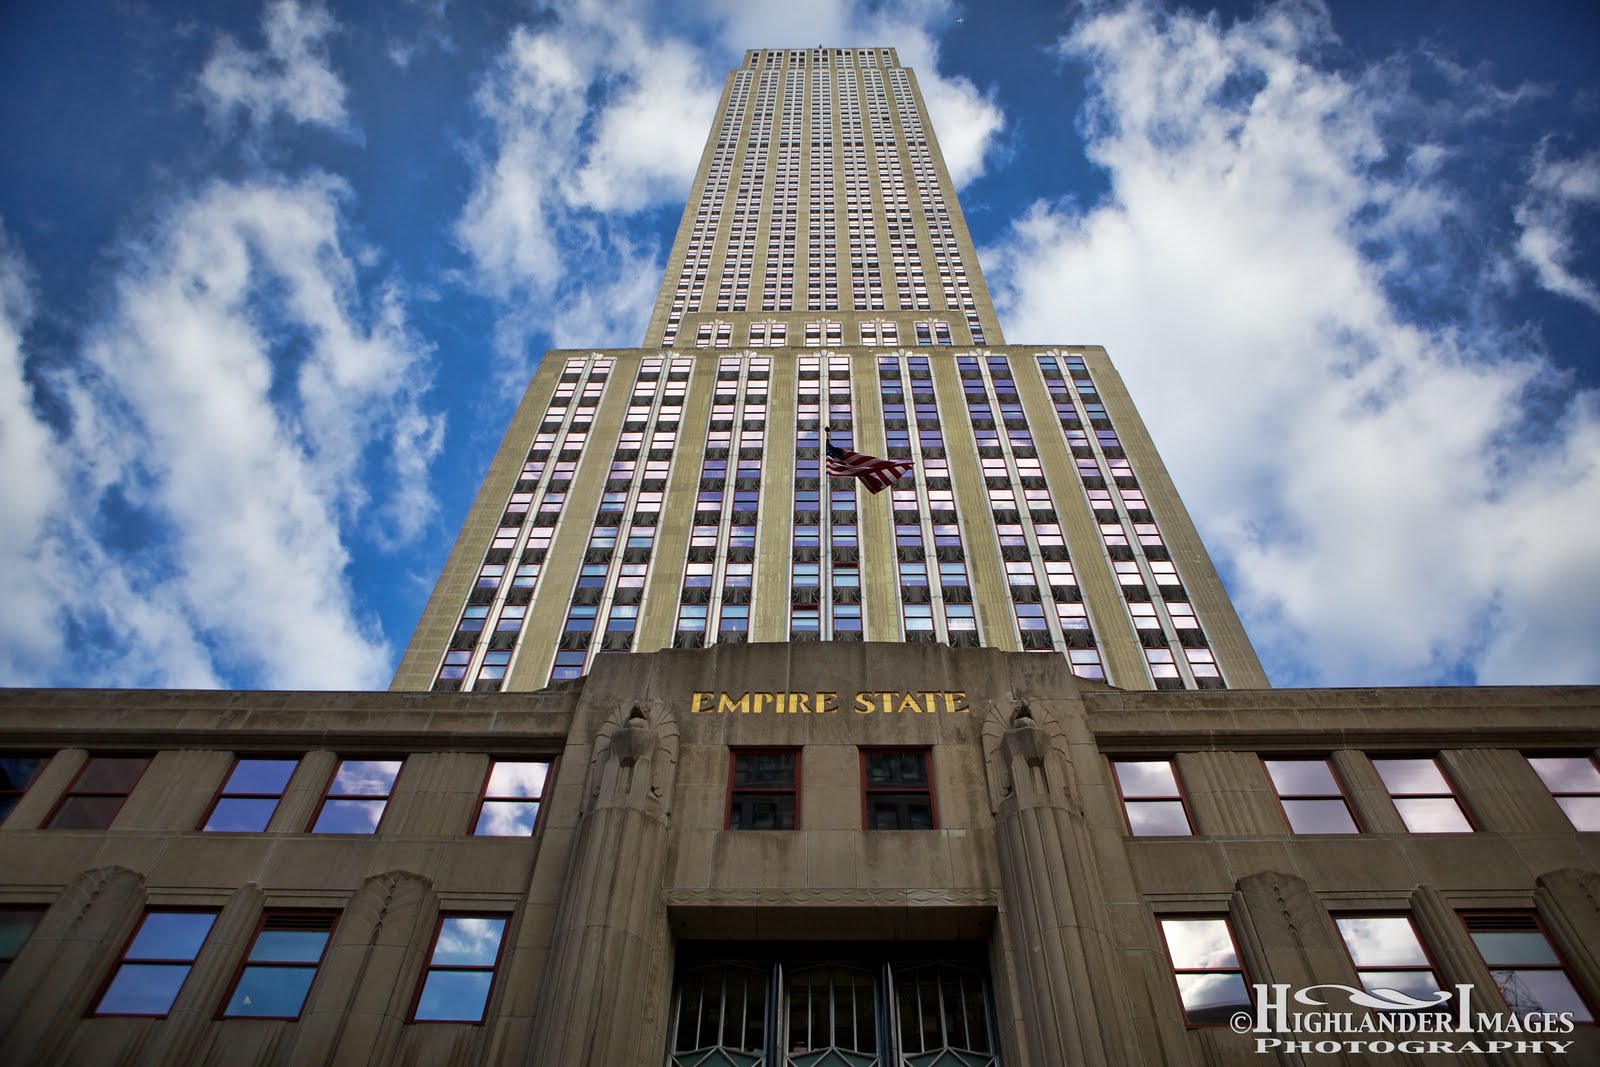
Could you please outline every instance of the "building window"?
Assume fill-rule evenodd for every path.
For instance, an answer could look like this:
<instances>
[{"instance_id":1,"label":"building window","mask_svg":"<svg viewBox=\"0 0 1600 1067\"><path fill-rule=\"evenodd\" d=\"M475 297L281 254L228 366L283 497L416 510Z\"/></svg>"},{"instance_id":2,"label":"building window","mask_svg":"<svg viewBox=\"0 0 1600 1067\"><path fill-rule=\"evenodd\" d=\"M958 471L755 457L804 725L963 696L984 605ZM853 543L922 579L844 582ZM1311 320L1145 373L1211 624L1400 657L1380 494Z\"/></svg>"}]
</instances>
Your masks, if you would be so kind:
<instances>
[{"instance_id":1,"label":"building window","mask_svg":"<svg viewBox=\"0 0 1600 1067\"><path fill-rule=\"evenodd\" d=\"M508 761L494 760L491 765L474 823L473 834L479 836L531 836L536 825L550 764L544 761Z\"/></svg>"},{"instance_id":2,"label":"building window","mask_svg":"<svg viewBox=\"0 0 1600 1067\"><path fill-rule=\"evenodd\" d=\"M402 764L402 760L364 760L346 759L341 761L329 785L312 827L314 833L372 834L377 832Z\"/></svg>"},{"instance_id":3,"label":"building window","mask_svg":"<svg viewBox=\"0 0 1600 1067\"><path fill-rule=\"evenodd\" d=\"M467 915L444 915L440 919L412 1016L415 1021L482 1023L484 1019L496 969L499 961L507 919L503 916Z\"/></svg>"},{"instance_id":4,"label":"building window","mask_svg":"<svg viewBox=\"0 0 1600 1067\"><path fill-rule=\"evenodd\" d=\"M1595 1019L1593 1012L1572 981L1563 963L1535 915L1528 912L1483 912L1463 914L1462 918L1472 940L1511 1012L1523 1017L1545 1012L1554 1013L1569 1012L1577 1023L1592 1023Z\"/></svg>"},{"instance_id":5,"label":"building window","mask_svg":"<svg viewBox=\"0 0 1600 1067\"><path fill-rule=\"evenodd\" d=\"M864 825L867 830L911 830L936 828L936 812L932 790L929 751L920 749L862 750Z\"/></svg>"},{"instance_id":6,"label":"building window","mask_svg":"<svg viewBox=\"0 0 1600 1067\"><path fill-rule=\"evenodd\" d=\"M1593 758L1588 756L1529 756L1529 762L1577 831L1600 832L1600 773Z\"/></svg>"},{"instance_id":7,"label":"building window","mask_svg":"<svg viewBox=\"0 0 1600 1067\"><path fill-rule=\"evenodd\" d=\"M332 913L284 911L267 913L262 920L240 972L225 1002L223 1016L297 1020L327 948L336 919Z\"/></svg>"},{"instance_id":8,"label":"building window","mask_svg":"<svg viewBox=\"0 0 1600 1067\"><path fill-rule=\"evenodd\" d=\"M1425 1002L1435 1001L1440 982L1408 916L1345 916L1334 919L1363 988L1382 997L1379 990L1392 990Z\"/></svg>"},{"instance_id":9,"label":"building window","mask_svg":"<svg viewBox=\"0 0 1600 1067\"><path fill-rule=\"evenodd\" d=\"M1223 1025L1236 1011L1250 1011L1251 1005L1247 984L1228 921L1223 918L1169 918L1161 920L1161 928L1169 959L1173 969L1186 1022L1192 1026Z\"/></svg>"},{"instance_id":10,"label":"building window","mask_svg":"<svg viewBox=\"0 0 1600 1067\"><path fill-rule=\"evenodd\" d=\"M92 756L86 762L53 813L47 824L50 829L108 829L151 760L146 756L129 757Z\"/></svg>"},{"instance_id":11,"label":"building window","mask_svg":"<svg viewBox=\"0 0 1600 1067\"><path fill-rule=\"evenodd\" d=\"M265 830L299 761L295 758L264 759L245 758L237 759L201 827L206 832L261 832Z\"/></svg>"},{"instance_id":12,"label":"building window","mask_svg":"<svg viewBox=\"0 0 1600 1067\"><path fill-rule=\"evenodd\" d=\"M4 823L49 757L18 754L0 755L0 823Z\"/></svg>"},{"instance_id":13,"label":"building window","mask_svg":"<svg viewBox=\"0 0 1600 1067\"><path fill-rule=\"evenodd\" d=\"M1456 797L1449 781L1434 758L1385 758L1372 761L1408 831L1414 833L1471 833L1474 828Z\"/></svg>"},{"instance_id":14,"label":"building window","mask_svg":"<svg viewBox=\"0 0 1600 1067\"><path fill-rule=\"evenodd\" d=\"M798 828L798 810L799 752L794 750L732 751L727 826L731 830L792 830Z\"/></svg>"},{"instance_id":15,"label":"building window","mask_svg":"<svg viewBox=\"0 0 1600 1067\"><path fill-rule=\"evenodd\" d=\"M25 944L47 909L42 906L0 906L0 978L2 978Z\"/></svg>"},{"instance_id":16,"label":"building window","mask_svg":"<svg viewBox=\"0 0 1600 1067\"><path fill-rule=\"evenodd\" d=\"M1134 836L1191 836L1193 831L1173 762L1166 760L1118 761L1112 764L1130 832Z\"/></svg>"},{"instance_id":17,"label":"building window","mask_svg":"<svg viewBox=\"0 0 1600 1067\"><path fill-rule=\"evenodd\" d=\"M1297 834L1347 834L1360 832L1329 761L1322 759L1268 759L1263 761L1293 832Z\"/></svg>"},{"instance_id":18,"label":"building window","mask_svg":"<svg viewBox=\"0 0 1600 1067\"><path fill-rule=\"evenodd\" d=\"M92 1012L96 1015L163 1017L168 1014L217 915L215 910L148 910L123 951L120 963Z\"/></svg>"}]
</instances>

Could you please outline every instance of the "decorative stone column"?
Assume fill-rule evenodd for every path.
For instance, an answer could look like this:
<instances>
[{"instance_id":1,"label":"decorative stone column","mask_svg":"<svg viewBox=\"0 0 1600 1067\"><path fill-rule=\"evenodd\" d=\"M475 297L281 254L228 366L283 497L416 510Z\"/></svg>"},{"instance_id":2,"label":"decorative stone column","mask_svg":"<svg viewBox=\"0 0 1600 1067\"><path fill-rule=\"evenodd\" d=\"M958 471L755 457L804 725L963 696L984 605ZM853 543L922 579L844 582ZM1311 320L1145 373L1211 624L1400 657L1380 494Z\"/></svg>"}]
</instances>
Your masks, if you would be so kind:
<instances>
[{"instance_id":1,"label":"decorative stone column","mask_svg":"<svg viewBox=\"0 0 1600 1067\"><path fill-rule=\"evenodd\" d=\"M994 715L985 723L984 741L995 820L1003 906L1016 963L1028 1061L1036 1065L1071 1064L1085 1066L1138 1063L1110 918L1097 873L1098 864L1062 728L1054 722L1040 722L1026 705L1017 708L1008 725Z\"/></svg>"},{"instance_id":2,"label":"decorative stone column","mask_svg":"<svg viewBox=\"0 0 1600 1067\"><path fill-rule=\"evenodd\" d=\"M1536 909L1568 965L1575 983L1589 996L1591 1003L1600 998L1600 874L1592 870L1566 868L1539 875L1534 898Z\"/></svg>"},{"instance_id":3,"label":"decorative stone column","mask_svg":"<svg viewBox=\"0 0 1600 1067\"><path fill-rule=\"evenodd\" d=\"M109 866L85 871L59 895L6 975L3 985L6 995L0 999L0 1064L62 1063L59 1047L68 1040L90 1006L89 1002L141 914L145 899L144 877L123 867Z\"/></svg>"},{"instance_id":4,"label":"decorative stone column","mask_svg":"<svg viewBox=\"0 0 1600 1067\"><path fill-rule=\"evenodd\" d=\"M556 919L549 963L542 979L526 1063L531 1067L559 1064L582 1064L586 1067L630 1067L660 1059L660 1019L654 1017L659 973L666 965L669 938L662 892L668 846L668 822L678 749L677 726L668 711L637 706L613 716L599 729L589 769L584 805Z\"/></svg>"}]
</instances>

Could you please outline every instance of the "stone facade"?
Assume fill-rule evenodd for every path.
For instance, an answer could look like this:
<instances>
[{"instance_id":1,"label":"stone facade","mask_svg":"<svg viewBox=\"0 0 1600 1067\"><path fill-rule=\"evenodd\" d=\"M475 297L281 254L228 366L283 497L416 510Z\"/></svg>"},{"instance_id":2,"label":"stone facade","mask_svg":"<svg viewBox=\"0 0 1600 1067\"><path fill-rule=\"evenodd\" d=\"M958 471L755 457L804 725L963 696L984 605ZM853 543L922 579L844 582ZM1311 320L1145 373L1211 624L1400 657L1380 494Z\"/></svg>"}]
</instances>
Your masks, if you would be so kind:
<instances>
[{"instance_id":1,"label":"stone facade","mask_svg":"<svg viewBox=\"0 0 1600 1067\"><path fill-rule=\"evenodd\" d=\"M654 1065L666 1062L684 1010L673 993L691 958L776 959L813 949L830 959L935 951L983 973L995 1062L1014 1067L1066 1064L1262 1064L1251 1035L1187 1021L1160 924L1170 917L1228 919L1243 978L1253 983L1361 985L1336 918L1409 915L1441 987L1471 982L1480 1011L1504 1009L1461 914L1525 914L1545 932L1579 996L1600 1005L1600 835L1576 832L1526 757L1594 753L1600 691L1587 688L1125 692L1074 677L1060 656L866 642L858 645L759 644L603 657L587 678L534 693L242 693L10 690L0 696L4 754L49 756L0 828L0 907L45 909L0 980L0 1062L23 1064L337 1064ZM301 1012L295 1021L222 1017L262 914L302 911L338 916ZM149 909L210 909L216 916L164 1018L100 1017L94 1009L143 914ZM482 1024L411 1021L441 914L507 918ZM730 752L797 752L795 830L730 830ZM1293 834L1262 759L1329 758L1360 833ZM236 756L291 756L300 760L264 833L198 831ZM1395 756L1436 758L1474 829L1468 834L1409 833L1372 761ZM404 759L376 834L308 833L338 759ZM931 770L931 828L867 830L863 753L924 752ZM553 761L532 837L472 837L474 814L491 760ZM46 829L86 759L124 753L153 756L107 830ZM1171 762L1192 834L1133 837L1112 768L1119 761ZM1578 1026L1564 1055L1372 1056L1370 1062L1595 1063L1600 1047L1594 1026ZM798 1025L779 1011L767 1027Z\"/></svg>"}]
</instances>

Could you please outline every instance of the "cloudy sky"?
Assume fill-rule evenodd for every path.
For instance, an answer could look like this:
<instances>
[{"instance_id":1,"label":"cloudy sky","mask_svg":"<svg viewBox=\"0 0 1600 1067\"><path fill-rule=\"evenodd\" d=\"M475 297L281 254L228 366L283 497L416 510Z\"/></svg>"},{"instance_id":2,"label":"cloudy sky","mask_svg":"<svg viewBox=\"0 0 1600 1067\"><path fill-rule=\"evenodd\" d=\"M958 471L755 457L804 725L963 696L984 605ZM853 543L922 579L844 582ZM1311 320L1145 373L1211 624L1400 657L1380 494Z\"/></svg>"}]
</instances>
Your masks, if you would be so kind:
<instances>
[{"instance_id":1,"label":"cloudy sky","mask_svg":"<svg viewBox=\"0 0 1600 1067\"><path fill-rule=\"evenodd\" d=\"M749 46L891 45L917 70L1011 343L1103 343L1123 372L1231 589L1275 685L1600 682L1600 45L1600 9L1587 0L1430 0L1192 5L1174 3L680 2L145 2L81 5L14 0L0 14L0 684L372 688L386 682L530 370L548 346L637 345L725 73Z\"/></svg>"}]
</instances>

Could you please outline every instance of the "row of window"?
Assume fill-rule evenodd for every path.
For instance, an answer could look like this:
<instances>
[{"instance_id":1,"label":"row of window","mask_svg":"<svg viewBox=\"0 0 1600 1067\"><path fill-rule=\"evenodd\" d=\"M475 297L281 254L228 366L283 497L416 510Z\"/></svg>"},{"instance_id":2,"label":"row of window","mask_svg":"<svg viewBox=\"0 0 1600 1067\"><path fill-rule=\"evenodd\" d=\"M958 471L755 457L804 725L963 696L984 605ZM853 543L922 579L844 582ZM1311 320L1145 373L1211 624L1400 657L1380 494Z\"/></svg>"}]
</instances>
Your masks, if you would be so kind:
<instances>
[{"instance_id":1,"label":"row of window","mask_svg":"<svg viewBox=\"0 0 1600 1067\"><path fill-rule=\"evenodd\" d=\"M873 749L861 749L862 813L864 830L916 830L937 828L937 813L932 786L929 751L925 749ZM726 824L729 830L798 830L801 751L793 749L775 750L734 750L731 754Z\"/></svg>"},{"instance_id":2,"label":"row of window","mask_svg":"<svg viewBox=\"0 0 1600 1067\"><path fill-rule=\"evenodd\" d=\"M1510 1011L1520 1017L1546 1013L1570 1013L1576 1023L1594 1022L1593 1010L1574 983L1559 953L1534 913L1517 911L1460 913L1465 929ZM1235 1012L1251 1013L1250 981L1240 956L1229 918L1222 917L1177 917L1160 919L1161 932L1187 1022L1196 1026L1227 1025ZM1371 993L1398 993L1427 1004L1435 1003L1442 984L1435 964L1409 915L1335 914L1334 921L1353 968L1364 988ZM1379 996L1396 1004L1391 1010L1408 1010L1397 997Z\"/></svg>"},{"instance_id":3,"label":"row of window","mask_svg":"<svg viewBox=\"0 0 1600 1067\"><path fill-rule=\"evenodd\" d=\"M322 799L304 831L312 833L377 834L404 763L403 759L369 758L341 758L322 791ZM300 762L300 757L237 757L196 828L207 833L265 832ZM152 761L149 755L94 755L89 757L42 822L45 829L94 830L109 828ZM467 832L477 836L532 836L538 819L550 767L549 761L492 759ZM48 755L0 754L0 824L5 820L48 761Z\"/></svg>"},{"instance_id":4,"label":"row of window","mask_svg":"<svg viewBox=\"0 0 1600 1067\"><path fill-rule=\"evenodd\" d=\"M337 912L321 910L267 910L260 919L248 946L215 1010L215 1017L293 1020L300 1018L340 917ZM156 1018L169 1015L211 933L219 913L217 909L155 907L147 909L120 953L117 965L92 1001L89 1015ZM443 914L436 923L426 966L410 1004L409 1021L482 1023L503 949L507 914ZM46 910L42 906L0 907L0 977L16 957Z\"/></svg>"},{"instance_id":5,"label":"row of window","mask_svg":"<svg viewBox=\"0 0 1600 1067\"><path fill-rule=\"evenodd\" d=\"M1297 834L1351 834L1363 832L1332 760L1324 758L1265 758L1263 764L1292 831ZM1408 833L1472 833L1476 827L1439 760L1432 757L1373 757L1370 761ZM1188 836L1196 831L1175 761L1166 758L1111 761L1129 832L1132 836ZM1578 832L1600 832L1600 769L1590 755L1529 755L1528 762Z\"/></svg>"}]
</instances>

